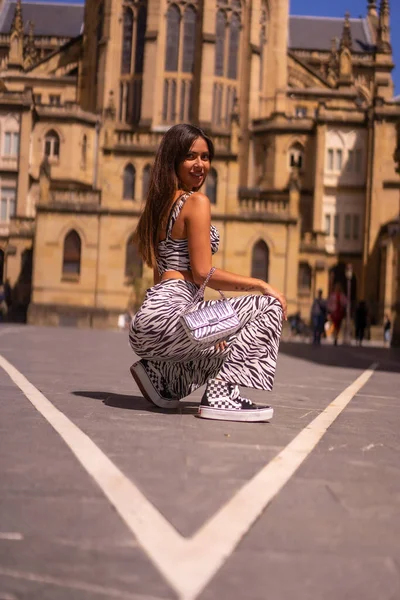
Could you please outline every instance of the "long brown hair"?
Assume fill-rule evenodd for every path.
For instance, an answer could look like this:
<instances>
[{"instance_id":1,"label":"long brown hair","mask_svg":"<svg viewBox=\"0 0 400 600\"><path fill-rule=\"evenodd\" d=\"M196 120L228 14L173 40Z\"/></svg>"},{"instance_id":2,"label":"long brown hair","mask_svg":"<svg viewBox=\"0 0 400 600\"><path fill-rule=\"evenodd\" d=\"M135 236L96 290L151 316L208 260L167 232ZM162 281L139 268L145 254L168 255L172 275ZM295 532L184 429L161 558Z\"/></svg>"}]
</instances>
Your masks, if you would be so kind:
<instances>
[{"instance_id":1,"label":"long brown hair","mask_svg":"<svg viewBox=\"0 0 400 600\"><path fill-rule=\"evenodd\" d=\"M180 185L177 173L179 166L184 160L194 142L197 138L202 137L208 145L210 161L214 158L214 147L210 138L199 128L189 124L179 124L170 128L163 137L156 154L151 174L147 197L144 209L140 217L134 237L139 253L146 264L150 267L155 267L159 234L161 224L166 222L174 196Z\"/></svg>"}]
</instances>

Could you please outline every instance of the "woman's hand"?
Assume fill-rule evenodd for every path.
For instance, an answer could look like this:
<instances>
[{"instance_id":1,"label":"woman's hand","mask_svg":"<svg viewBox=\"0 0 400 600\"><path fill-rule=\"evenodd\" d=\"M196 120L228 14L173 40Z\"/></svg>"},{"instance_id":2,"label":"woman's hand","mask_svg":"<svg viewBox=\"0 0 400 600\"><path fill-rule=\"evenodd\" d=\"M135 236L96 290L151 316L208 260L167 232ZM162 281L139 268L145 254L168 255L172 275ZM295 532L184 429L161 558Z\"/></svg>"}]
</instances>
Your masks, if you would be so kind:
<instances>
[{"instance_id":1,"label":"woman's hand","mask_svg":"<svg viewBox=\"0 0 400 600\"><path fill-rule=\"evenodd\" d=\"M282 307L283 313L283 319L287 321L287 304L286 297L282 293L275 289L267 283L263 282L260 290L262 294L271 296L277 299L280 303Z\"/></svg>"},{"instance_id":2,"label":"woman's hand","mask_svg":"<svg viewBox=\"0 0 400 600\"><path fill-rule=\"evenodd\" d=\"M216 344L215 343L215 348L218 352L222 352L226 349L227 345L227 343L226 341L222 341Z\"/></svg>"}]
</instances>

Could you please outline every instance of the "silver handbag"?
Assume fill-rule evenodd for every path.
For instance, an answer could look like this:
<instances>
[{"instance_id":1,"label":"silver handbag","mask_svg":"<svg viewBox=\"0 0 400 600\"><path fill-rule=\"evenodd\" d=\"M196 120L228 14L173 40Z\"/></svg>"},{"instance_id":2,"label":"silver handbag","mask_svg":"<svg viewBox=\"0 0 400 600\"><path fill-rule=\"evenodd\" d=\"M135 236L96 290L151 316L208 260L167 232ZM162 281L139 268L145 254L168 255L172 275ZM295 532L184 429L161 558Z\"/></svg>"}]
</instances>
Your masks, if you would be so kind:
<instances>
[{"instance_id":1,"label":"silver handbag","mask_svg":"<svg viewBox=\"0 0 400 600\"><path fill-rule=\"evenodd\" d=\"M204 298L204 292L208 282L216 269L213 267L191 302L181 316L181 322L190 340L196 345L207 347L227 339L231 335L235 333L240 329L241 325L239 318L235 310L221 291L218 291L222 299L210 305L196 309L196 304Z\"/></svg>"}]
</instances>

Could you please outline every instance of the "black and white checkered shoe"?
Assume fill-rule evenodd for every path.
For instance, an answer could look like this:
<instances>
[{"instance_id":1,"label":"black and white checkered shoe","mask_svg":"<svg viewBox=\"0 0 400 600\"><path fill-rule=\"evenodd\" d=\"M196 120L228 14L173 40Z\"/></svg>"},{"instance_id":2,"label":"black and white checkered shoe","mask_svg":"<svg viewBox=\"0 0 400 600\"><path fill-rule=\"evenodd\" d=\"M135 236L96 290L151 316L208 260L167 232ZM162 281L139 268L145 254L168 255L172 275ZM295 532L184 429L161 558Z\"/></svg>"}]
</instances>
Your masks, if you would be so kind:
<instances>
[{"instance_id":1,"label":"black and white checkered shoe","mask_svg":"<svg viewBox=\"0 0 400 600\"><path fill-rule=\"evenodd\" d=\"M273 409L269 406L259 406L255 404L250 400L241 396L238 386L234 384L215 379L211 379L208 383L199 407L198 416L204 418L217 420L254 422L269 421L273 416Z\"/></svg>"},{"instance_id":2,"label":"black and white checkered shoe","mask_svg":"<svg viewBox=\"0 0 400 600\"><path fill-rule=\"evenodd\" d=\"M171 396L165 388L162 376L156 369L152 367L151 363L143 359L138 362L134 363L130 368L131 373L145 399L160 408L175 409L180 405L179 400Z\"/></svg>"}]
</instances>

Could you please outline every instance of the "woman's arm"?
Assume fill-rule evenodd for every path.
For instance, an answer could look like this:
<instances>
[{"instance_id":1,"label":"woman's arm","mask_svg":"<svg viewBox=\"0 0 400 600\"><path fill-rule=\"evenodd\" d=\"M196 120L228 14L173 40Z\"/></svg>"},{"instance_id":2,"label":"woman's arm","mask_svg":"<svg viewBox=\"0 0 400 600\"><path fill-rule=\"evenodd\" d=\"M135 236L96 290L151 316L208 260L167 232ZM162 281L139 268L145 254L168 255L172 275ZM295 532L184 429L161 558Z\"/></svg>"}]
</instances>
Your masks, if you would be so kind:
<instances>
[{"instance_id":1,"label":"woman's arm","mask_svg":"<svg viewBox=\"0 0 400 600\"><path fill-rule=\"evenodd\" d=\"M212 266L212 257L210 243L211 212L209 199L203 193L197 192L188 197L182 212L184 218L193 278L197 285L201 285L206 278ZM286 301L283 295L267 283L262 280L233 273L217 268L208 284L213 289L225 291L241 291L258 292L276 297L281 303L286 315Z\"/></svg>"}]
</instances>

